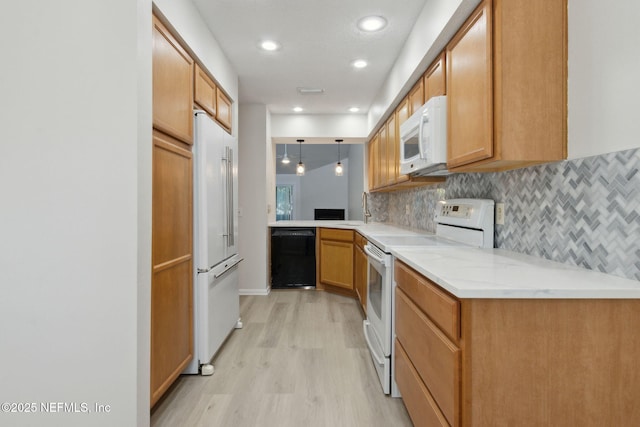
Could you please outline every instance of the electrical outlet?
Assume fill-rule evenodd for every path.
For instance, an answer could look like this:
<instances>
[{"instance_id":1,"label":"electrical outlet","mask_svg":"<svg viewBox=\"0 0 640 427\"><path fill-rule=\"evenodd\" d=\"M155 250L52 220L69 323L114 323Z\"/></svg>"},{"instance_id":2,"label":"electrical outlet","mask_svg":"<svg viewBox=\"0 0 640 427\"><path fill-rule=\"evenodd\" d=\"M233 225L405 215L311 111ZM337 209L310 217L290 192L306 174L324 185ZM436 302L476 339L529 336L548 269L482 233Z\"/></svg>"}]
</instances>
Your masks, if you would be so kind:
<instances>
[{"instance_id":1,"label":"electrical outlet","mask_svg":"<svg viewBox=\"0 0 640 427\"><path fill-rule=\"evenodd\" d=\"M495 218L495 223L498 225L504 225L505 221L505 204L503 203L496 203Z\"/></svg>"}]
</instances>

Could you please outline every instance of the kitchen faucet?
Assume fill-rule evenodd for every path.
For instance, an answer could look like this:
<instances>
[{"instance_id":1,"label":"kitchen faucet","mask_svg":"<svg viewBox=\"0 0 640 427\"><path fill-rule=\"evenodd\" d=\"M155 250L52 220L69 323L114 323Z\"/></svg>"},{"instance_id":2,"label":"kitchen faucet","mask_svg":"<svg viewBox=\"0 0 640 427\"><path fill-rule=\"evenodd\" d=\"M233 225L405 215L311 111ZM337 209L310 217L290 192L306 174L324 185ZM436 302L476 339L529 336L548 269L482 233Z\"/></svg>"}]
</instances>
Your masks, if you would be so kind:
<instances>
[{"instance_id":1,"label":"kitchen faucet","mask_svg":"<svg viewBox=\"0 0 640 427\"><path fill-rule=\"evenodd\" d=\"M368 206L368 202L367 193L363 191L362 196L362 204L364 216L364 223L367 224L369 219L372 215L369 211Z\"/></svg>"}]
</instances>

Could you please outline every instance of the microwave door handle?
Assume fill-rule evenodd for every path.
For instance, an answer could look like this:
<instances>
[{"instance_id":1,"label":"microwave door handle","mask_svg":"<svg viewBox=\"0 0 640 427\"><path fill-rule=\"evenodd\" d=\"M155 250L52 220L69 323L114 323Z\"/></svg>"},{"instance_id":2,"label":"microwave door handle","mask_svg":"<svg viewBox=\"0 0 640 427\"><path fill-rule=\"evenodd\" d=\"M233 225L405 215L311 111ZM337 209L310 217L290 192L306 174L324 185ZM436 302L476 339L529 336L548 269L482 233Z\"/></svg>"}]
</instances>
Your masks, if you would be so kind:
<instances>
[{"instance_id":1,"label":"microwave door handle","mask_svg":"<svg viewBox=\"0 0 640 427\"><path fill-rule=\"evenodd\" d=\"M425 123L428 123L429 119L429 117L428 112L426 112L420 116L419 127L419 135L418 140L419 154L421 159L426 159L426 155L423 144L423 128Z\"/></svg>"}]
</instances>

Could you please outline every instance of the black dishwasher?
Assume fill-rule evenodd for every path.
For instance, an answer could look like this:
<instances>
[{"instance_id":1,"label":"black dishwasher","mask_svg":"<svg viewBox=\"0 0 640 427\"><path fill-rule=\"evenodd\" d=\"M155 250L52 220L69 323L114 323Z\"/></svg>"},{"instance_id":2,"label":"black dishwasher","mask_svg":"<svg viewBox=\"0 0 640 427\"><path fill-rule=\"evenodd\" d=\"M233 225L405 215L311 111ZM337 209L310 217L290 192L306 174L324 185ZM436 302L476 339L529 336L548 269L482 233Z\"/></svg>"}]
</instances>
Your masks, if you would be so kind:
<instances>
[{"instance_id":1,"label":"black dishwasher","mask_svg":"<svg viewBox=\"0 0 640 427\"><path fill-rule=\"evenodd\" d=\"M271 289L309 288L315 287L316 277L315 244L315 228L272 227L271 232Z\"/></svg>"}]
</instances>

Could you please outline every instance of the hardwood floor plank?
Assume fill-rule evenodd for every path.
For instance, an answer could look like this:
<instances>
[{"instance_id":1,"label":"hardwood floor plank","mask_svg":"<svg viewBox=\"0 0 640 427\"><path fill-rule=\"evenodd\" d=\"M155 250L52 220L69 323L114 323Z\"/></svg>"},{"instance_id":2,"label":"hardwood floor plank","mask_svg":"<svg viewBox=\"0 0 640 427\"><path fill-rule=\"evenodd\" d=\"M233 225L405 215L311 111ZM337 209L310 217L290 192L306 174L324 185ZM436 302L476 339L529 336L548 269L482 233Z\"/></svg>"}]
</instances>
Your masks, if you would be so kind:
<instances>
[{"instance_id":1,"label":"hardwood floor plank","mask_svg":"<svg viewBox=\"0 0 640 427\"><path fill-rule=\"evenodd\" d=\"M166 396L153 410L151 420L152 427L176 426L291 427L309 427L408 426L412 425L401 399L391 398L383 394L362 334L362 314L355 300L326 292L288 290L272 292L269 296L242 296L240 306L244 328L233 332L213 361L215 372L211 377L181 376Z\"/></svg>"}]
</instances>

